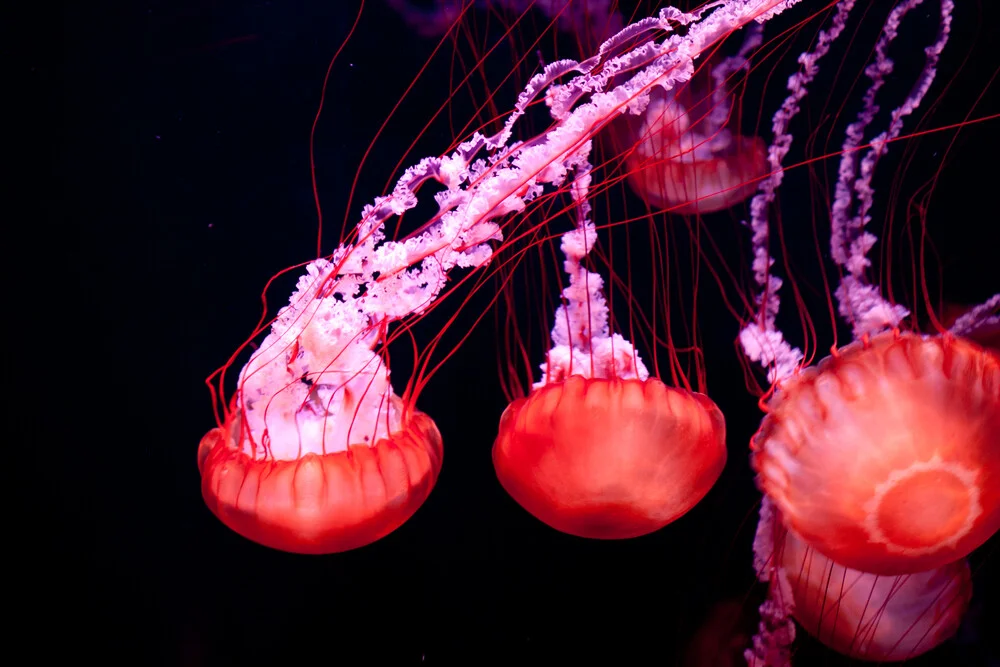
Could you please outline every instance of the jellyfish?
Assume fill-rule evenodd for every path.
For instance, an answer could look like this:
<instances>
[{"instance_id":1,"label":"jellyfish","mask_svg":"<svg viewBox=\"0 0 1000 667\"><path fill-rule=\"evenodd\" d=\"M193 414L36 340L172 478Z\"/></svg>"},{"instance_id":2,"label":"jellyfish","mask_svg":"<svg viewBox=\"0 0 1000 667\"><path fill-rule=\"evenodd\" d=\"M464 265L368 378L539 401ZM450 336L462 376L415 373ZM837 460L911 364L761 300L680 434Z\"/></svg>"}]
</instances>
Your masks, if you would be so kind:
<instances>
[{"instance_id":1,"label":"jellyfish","mask_svg":"<svg viewBox=\"0 0 1000 667\"><path fill-rule=\"evenodd\" d=\"M713 606L705 619L691 637L684 654L684 659L679 664L685 667L735 667L743 664L743 650L750 636L748 632L746 608L742 600L738 598L730 598L719 601Z\"/></svg>"},{"instance_id":2,"label":"jellyfish","mask_svg":"<svg viewBox=\"0 0 1000 667\"><path fill-rule=\"evenodd\" d=\"M761 44L762 24L751 22L745 27L743 43L737 54L727 57L716 47L697 65L692 77L671 89L652 87L644 112L626 114L612 123L613 130L605 135L612 152L624 154L627 179L632 189L652 207L679 214L708 213L730 208L756 192L756 182L766 174L766 146L762 138L741 135L738 127L739 119L732 90L736 76L749 67L748 55ZM626 21L615 3L604 0L491 0L481 3L502 18L504 10L517 16L529 9L537 10L561 32L574 36L585 56L625 26ZM389 4L413 30L424 36L438 36L463 23L463 14L471 11L472 5L450 0L440 0L420 9L408 0L390 0Z\"/></svg>"},{"instance_id":3,"label":"jellyfish","mask_svg":"<svg viewBox=\"0 0 1000 667\"><path fill-rule=\"evenodd\" d=\"M1000 356L965 340L947 335L926 336L889 331L852 344L786 381L768 404L768 413L754 439L753 467L759 474L762 487L785 515L785 522L813 547L841 565L866 572L894 574L931 570L963 558L1000 528L1000 485L991 482L1000 472Z\"/></svg>"},{"instance_id":4,"label":"jellyfish","mask_svg":"<svg viewBox=\"0 0 1000 667\"><path fill-rule=\"evenodd\" d=\"M859 163L856 150L876 111L874 96L893 65L886 55L897 25L911 5L901 4L892 11L876 50L876 65L865 71L873 82L858 120L849 126L831 210L831 258L844 271L836 295L840 314L853 327L856 341L804 372L789 372L795 363L785 365L761 427L752 443L752 462L763 490L774 500L789 527L825 556L846 567L878 574L902 574L929 570L964 557L1000 528L1000 494L989 481L1000 472L1000 369L997 354L949 334L922 336L897 329L909 311L883 298L864 276L874 236L864 230L873 201L870 183L875 164L886 150L886 140L899 135L905 116L917 107L933 80L936 63L949 35L951 1L941 1L942 26L936 42L929 48L921 82ZM804 90L804 81L792 82L793 98ZM790 107L778 112L785 122Z\"/></svg>"},{"instance_id":5,"label":"jellyfish","mask_svg":"<svg viewBox=\"0 0 1000 667\"><path fill-rule=\"evenodd\" d=\"M643 114L625 116L617 125L622 144L628 148L626 161L628 182L650 207L666 209L677 214L709 213L729 208L745 200L756 192L758 182L767 172L766 146L762 138L740 135L738 129L734 98L729 92L731 76L749 66L748 54L761 43L762 27L758 23L747 27L743 44L738 54L727 58L715 57L700 65L689 82L670 91L656 89L650 93L650 101Z\"/></svg>"},{"instance_id":6,"label":"jellyfish","mask_svg":"<svg viewBox=\"0 0 1000 667\"><path fill-rule=\"evenodd\" d=\"M402 525L425 502L439 474L442 461L442 439L432 419L393 393L382 357L372 352L380 333L356 310L352 313L343 306L351 301L344 295L357 287L356 279L340 274L349 256L339 264L320 259L309 265L288 305L277 316L269 334L239 374L238 391L222 425L206 433L198 447L198 460L204 499L213 513L232 530L265 546L294 553L322 554L346 551L374 542Z\"/></svg>"},{"instance_id":7,"label":"jellyfish","mask_svg":"<svg viewBox=\"0 0 1000 667\"><path fill-rule=\"evenodd\" d=\"M558 308L552 333L552 346L542 367L542 377L529 395L512 402L502 416L492 455L499 482L524 509L552 528L576 536L600 539L620 539L640 536L658 530L689 511L708 493L722 472L726 461L725 422L720 409L705 394L668 386L650 375L631 342L608 330L608 306L601 292L603 284L600 276L580 265L596 241L595 224L585 218L578 227L563 236L562 248L571 282L562 293L565 304Z\"/></svg>"},{"instance_id":8,"label":"jellyfish","mask_svg":"<svg viewBox=\"0 0 1000 667\"><path fill-rule=\"evenodd\" d=\"M619 32L624 26L623 18L620 12L615 10L613 0L480 0L474 6L487 7L499 15L503 10L522 14L528 7L540 10L546 18L555 20L562 31L577 33L589 48L597 47L601 42ZM421 3L410 0L387 0L387 4L398 13L412 30L425 37L439 36L446 33L460 20L463 13L471 10L474 4L458 0L437 0Z\"/></svg>"},{"instance_id":9,"label":"jellyfish","mask_svg":"<svg viewBox=\"0 0 1000 667\"><path fill-rule=\"evenodd\" d=\"M900 2L889 11L865 74L870 82L856 120L847 126L833 193L829 200L829 254L840 280L829 301L853 333L853 342L832 347L830 355L813 365L776 327L782 280L771 271L769 211L785 173L782 163L793 141L788 128L819 69L818 64L847 27L854 1L841 1L811 49L799 58L801 69L788 80L789 95L772 120L775 136L768 154L770 173L751 202L756 315L741 331L740 342L748 358L766 366L771 387L762 401L765 415L751 442L751 464L764 495L755 549L758 577L769 584L769 598L761 607L761 628L746 656L750 665L789 665L795 632L791 617L837 652L868 659L901 660L926 651L953 634L966 608L971 587L965 557L1000 529L1000 496L993 481L1000 472L1000 357L964 335L991 325L1000 295L973 309L962 324L922 334L908 320L911 312L869 279L872 262L867 255L878 240L868 228L874 203L873 175L878 164L931 87L950 31L953 2L940 0L936 40L924 49L924 64L907 98L890 114L887 129L870 137L869 128L878 118L877 95L895 66L887 54L904 18L920 1ZM840 630L826 616L832 607L845 624Z\"/></svg>"},{"instance_id":10,"label":"jellyfish","mask_svg":"<svg viewBox=\"0 0 1000 667\"><path fill-rule=\"evenodd\" d=\"M549 385L509 406L503 416L492 456L501 484L522 507L552 528L576 536L600 539L617 539L641 536L662 528L693 508L710 490L726 465L725 424L720 409L705 395L672 388L655 378L586 378L574 374L565 381Z\"/></svg>"},{"instance_id":11,"label":"jellyfish","mask_svg":"<svg viewBox=\"0 0 1000 667\"><path fill-rule=\"evenodd\" d=\"M502 417L493 450L494 467L501 485L527 512L558 531L585 538L624 539L652 533L684 515L706 496L721 474L726 462L725 421L717 405L703 392L703 383L674 377L673 387L649 372L633 342L612 330L603 277L583 265L596 245L597 232L586 197L591 188L592 164L578 161L570 191L575 228L560 236L568 284L561 292L561 305L556 309L540 380L533 383L527 395L514 395ZM723 25L701 44L714 44L749 24L740 53L712 67L693 60L674 67L666 74L671 84L644 87L610 125L611 147L625 145L623 166L634 189L653 207L670 207L674 213L707 212L730 207L755 191L753 180L764 171L763 141L736 137L726 127L733 102L727 94L727 78L747 65L748 54L761 43L759 25L743 21ZM635 25L602 45L600 53L590 60L614 85L631 75L631 68L619 70L614 60L628 46L634 47L642 33ZM580 102L577 91L553 87L545 99L556 118L562 104ZM707 49L695 48L691 52L699 59ZM701 79L715 81L712 91ZM743 167L748 152L753 165ZM529 356L523 350L509 356Z\"/></svg>"},{"instance_id":12,"label":"jellyfish","mask_svg":"<svg viewBox=\"0 0 1000 667\"><path fill-rule=\"evenodd\" d=\"M846 568L823 556L778 521L765 528L776 532L772 542L778 546L774 557L775 579L795 618L804 629L825 645L842 654L857 659L882 662L892 662L912 659L938 646L955 634L969 604L972 592L971 572L966 559L959 559L932 570L904 575L882 576Z\"/></svg>"}]
</instances>

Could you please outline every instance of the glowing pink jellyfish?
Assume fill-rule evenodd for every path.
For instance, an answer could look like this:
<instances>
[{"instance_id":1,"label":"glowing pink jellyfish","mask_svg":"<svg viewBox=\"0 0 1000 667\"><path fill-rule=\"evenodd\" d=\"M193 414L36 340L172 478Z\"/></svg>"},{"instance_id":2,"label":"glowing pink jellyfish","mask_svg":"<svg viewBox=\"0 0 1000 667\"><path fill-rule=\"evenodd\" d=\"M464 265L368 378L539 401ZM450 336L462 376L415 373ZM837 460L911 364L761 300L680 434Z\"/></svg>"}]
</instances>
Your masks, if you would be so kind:
<instances>
[{"instance_id":1,"label":"glowing pink jellyfish","mask_svg":"<svg viewBox=\"0 0 1000 667\"><path fill-rule=\"evenodd\" d=\"M783 178L781 163L792 141L787 128L818 69L818 63L845 29L854 1L842 1L811 51L799 57L802 69L788 81L790 95L774 118L775 139L769 154L771 173L751 203L758 314L739 336L747 356L768 368L773 390L765 408L767 414L752 442L752 464L765 497L755 546L759 576L771 585L759 632L746 656L752 665L788 665L794 628L788 619L793 617L828 646L852 656L895 661L925 652L955 632L971 589L964 557L1000 528L1000 489L989 481L1000 475L1000 357L962 336L972 329L995 324L1000 295L995 296L950 331L925 335L900 330L909 311L883 297L877 287L867 283L868 253L877 240L866 228L873 199L871 180L876 164L929 89L950 32L952 1L941 0L939 36L925 51L924 69L905 102L891 114L887 130L867 140L871 146L862 154L865 132L876 117L875 97L894 65L886 55L901 20L920 0L901 2L890 12L866 73L872 82L857 120L848 127L832 201L830 255L842 273L835 295L840 315L854 328L855 340L815 366L802 369L803 353L789 345L775 325L781 280L770 272L768 209ZM842 633L828 624L820 598L834 601L845 623ZM807 563L851 586L851 592L802 569ZM865 604L879 605L874 615Z\"/></svg>"},{"instance_id":2,"label":"glowing pink jellyfish","mask_svg":"<svg viewBox=\"0 0 1000 667\"><path fill-rule=\"evenodd\" d=\"M527 397L514 400L503 414L492 457L502 487L527 511L554 529L581 537L614 539L634 537L658 530L690 510L713 487L726 462L725 425L720 409L704 394L667 386L649 373L630 342L608 330L608 309L601 291L603 283L599 275L584 270L580 263L597 239L593 223L588 221L564 236L562 245L571 284L562 292L566 303L557 310L552 335L553 344L542 367L543 376Z\"/></svg>"},{"instance_id":3,"label":"glowing pink jellyfish","mask_svg":"<svg viewBox=\"0 0 1000 667\"><path fill-rule=\"evenodd\" d=\"M203 437L197 453L204 497L210 509L232 530L263 545L295 553L318 554L344 551L371 543L399 527L421 506L435 484L442 462L442 440L433 420L393 393L382 357L372 350L384 337L386 312L376 310L357 297L359 286L372 279L360 269L352 248L343 248L332 261L320 260L311 263L288 304L271 325L271 331L240 373L236 395L221 425Z\"/></svg>"},{"instance_id":4,"label":"glowing pink jellyfish","mask_svg":"<svg viewBox=\"0 0 1000 667\"><path fill-rule=\"evenodd\" d=\"M576 227L562 235L561 248L568 281L556 312L540 381L534 382L528 395L515 398L504 413L492 452L499 483L525 510L554 529L577 536L601 539L631 538L659 530L693 508L716 483L726 463L725 424L721 411L698 387L670 387L650 373L632 342L612 331L603 276L584 267L599 238L588 199L593 188L591 163L574 156L574 179L568 188ZM612 93L585 97L591 83L582 79L548 89L545 100L555 118L595 127L602 127L626 111L648 123L663 119L665 99L689 99L690 79L702 70L716 74L721 92L701 107L713 114L714 137L703 138L697 133L710 123L652 130L630 134L626 125L617 138L631 146L625 154L656 153L649 165L626 159L625 167L633 185L652 206L681 208L686 212L717 210L741 200L751 191L727 178L705 178L706 173L720 174L729 166L718 164L730 138L723 125L730 100L724 81L734 71L745 67L747 54L759 43L759 31L749 27L750 36L740 54L720 66L695 69L692 57L775 7L779 3L734 3L701 23L702 11L690 14L665 9L660 18L641 21L604 43L598 55L586 61L599 78L617 85ZM677 170L663 168L664 137L669 131L674 142L704 153L703 139L717 148L709 163L691 164L690 155L676 157ZM637 46L646 32L663 29L672 21L689 26L684 49L673 52L669 38L661 47ZM561 128L543 137L550 146L590 150L574 131L571 145L560 134ZM752 175L735 168L732 177L747 179L761 175L762 143ZM554 63L539 77L543 80L565 69L565 63ZM639 65L650 68L621 84ZM674 199L658 198L667 187Z\"/></svg>"},{"instance_id":5,"label":"glowing pink jellyfish","mask_svg":"<svg viewBox=\"0 0 1000 667\"><path fill-rule=\"evenodd\" d=\"M774 534L758 537L760 543L773 543L777 549L769 558L778 574L774 576L776 595L805 630L825 645L841 654L862 660L892 662L912 659L936 647L954 635L969 604L972 591L971 572L964 558L929 571L893 576L876 575L847 568L822 555L776 521L763 523Z\"/></svg>"},{"instance_id":6,"label":"glowing pink jellyfish","mask_svg":"<svg viewBox=\"0 0 1000 667\"><path fill-rule=\"evenodd\" d=\"M760 137L743 137L730 128L738 120L728 78L736 71L747 66L746 56L760 44L761 25L751 25L739 54L700 68L689 82L669 92L659 89L652 91L645 111L637 116L625 116L618 126L622 145L631 148L626 151L628 180L633 189L652 207L665 209L677 214L708 213L727 209L745 200L757 190L757 181L767 174L766 145Z\"/></svg>"},{"instance_id":7,"label":"glowing pink jellyfish","mask_svg":"<svg viewBox=\"0 0 1000 667\"><path fill-rule=\"evenodd\" d=\"M785 382L768 405L768 413L754 439L753 464L764 490L780 508L787 523L813 547L843 565L868 572L895 574L926 571L960 559L985 541L1000 527L1000 487L987 481L1000 470L1000 360L997 355L964 340L947 335L926 337L889 331L851 345Z\"/></svg>"}]
</instances>

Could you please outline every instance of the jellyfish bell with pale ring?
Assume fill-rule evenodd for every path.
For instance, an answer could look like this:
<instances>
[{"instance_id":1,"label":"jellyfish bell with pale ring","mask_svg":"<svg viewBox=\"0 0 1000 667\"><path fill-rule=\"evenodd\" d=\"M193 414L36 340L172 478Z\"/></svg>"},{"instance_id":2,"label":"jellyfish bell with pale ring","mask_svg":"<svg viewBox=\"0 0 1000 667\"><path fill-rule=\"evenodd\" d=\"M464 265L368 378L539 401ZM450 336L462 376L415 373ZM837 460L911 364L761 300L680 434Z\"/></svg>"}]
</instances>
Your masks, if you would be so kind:
<instances>
[{"instance_id":1,"label":"jellyfish bell with pale ring","mask_svg":"<svg viewBox=\"0 0 1000 667\"><path fill-rule=\"evenodd\" d=\"M769 584L758 633L745 655L752 667L784 667L793 663L794 619L833 650L856 658L901 661L931 650L954 633L968 604L971 586L966 557L1000 529L1000 360L994 350L981 346L970 332L989 332L996 324L1000 295L992 296L946 330L937 323L920 333L909 308L892 299L894 288L877 284L870 252L879 240L872 229L876 168L933 86L942 53L950 38L954 2L940 0L926 17L937 21L937 35L922 50L923 60L914 62L916 83L886 120L878 115L877 96L896 67L889 55L908 18L922 0L907 0L890 6L864 72L868 85L855 120L847 125L832 193L823 203L830 222L828 239L817 239L817 250L826 250L820 262L830 261L837 288L824 291L828 313L852 329L853 342L832 344L829 355L814 365L817 331L804 300L797 300L807 351L794 347L777 326L784 281L772 252L772 216L786 172L783 163L794 140L789 130L828 52L848 32L855 1L838 2L810 50L799 57L800 70L787 80L788 97L773 118L774 138L768 152L770 173L750 203L755 311L738 338L747 357L765 367L770 387L761 403L765 415L750 444L751 464L764 495L754 547L758 579ZM819 580L823 576L864 585L864 594L842 591ZM827 624L825 600L830 598L846 628ZM933 304L926 282L919 282L917 305ZM922 252L915 257L914 273L925 271ZM869 615L864 604L873 604L886 615ZM948 598L955 604L939 606L939 598ZM839 323L830 323L835 342Z\"/></svg>"},{"instance_id":2,"label":"jellyfish bell with pale ring","mask_svg":"<svg viewBox=\"0 0 1000 667\"><path fill-rule=\"evenodd\" d=\"M927 571L965 557L1000 528L1000 385L1000 360L996 353L950 335L925 336L889 331L842 348L830 357L783 382L767 406L767 415L753 441L752 466L758 474L762 490L774 500L789 526L817 551L846 567L873 573L891 575Z\"/></svg>"}]
</instances>

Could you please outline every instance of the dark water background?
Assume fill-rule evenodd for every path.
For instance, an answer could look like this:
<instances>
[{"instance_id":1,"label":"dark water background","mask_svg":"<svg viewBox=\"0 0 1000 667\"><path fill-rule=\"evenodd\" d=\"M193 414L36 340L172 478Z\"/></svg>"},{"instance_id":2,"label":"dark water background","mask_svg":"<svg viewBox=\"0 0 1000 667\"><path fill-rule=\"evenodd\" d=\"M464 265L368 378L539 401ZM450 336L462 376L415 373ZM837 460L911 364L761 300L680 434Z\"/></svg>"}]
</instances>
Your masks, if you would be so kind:
<instances>
[{"instance_id":1,"label":"dark water background","mask_svg":"<svg viewBox=\"0 0 1000 667\"><path fill-rule=\"evenodd\" d=\"M58 517L28 533L32 545L55 544L55 561L31 598L48 638L33 645L40 656L70 650L77 656L138 665L287 665L690 664L683 651L718 602L736 599L748 610L742 622L752 631L762 590L754 586L751 551L757 499L745 447L760 418L732 348L739 325L725 312L704 315L710 392L728 418L730 462L711 494L690 513L657 534L624 542L589 542L554 532L522 511L495 481L489 450L505 402L496 378L496 332L484 325L432 381L419 403L442 431L447 452L440 480L425 506L398 531L368 548L329 557L300 557L256 546L221 526L202 503L194 451L213 422L204 377L221 364L257 323L262 286L275 271L314 255L316 220L309 175L308 139L325 69L357 13L353 0L244 2L174 0L105 6L73 5L63 13L61 52L51 52L27 73L35 95L61 94L51 160L39 151L25 168L55 171L64 181L63 196L35 200L45 214L60 209L59 228L27 226L41 238L21 281L54 325L32 327L47 362L31 362L23 392L44 415L28 439L38 452L56 451L34 468L53 492L27 502ZM319 186L332 244L343 218L351 181L369 141L434 44L413 34L378 0L369 0L355 36L335 67L316 141ZM997 121L992 121L962 135L938 186L930 218L950 300L974 303L997 289ZM1000 14L992 2L959 2L954 39L935 92L952 79L955 108L934 121L962 117L1000 63L991 43ZM976 598L962 634L918 664L993 666L1000 651L989 617L998 615L996 539L974 555ZM367 159L348 218L383 190L392 168L447 89L445 68L431 71ZM928 179L949 136L926 138L914 166L914 182ZM445 123L431 128L412 158L439 151L453 139ZM798 665L836 665L839 659L804 640ZM961 76L957 66L976 29L985 31ZM784 92L773 83L762 103L767 119ZM998 112L994 89L976 116ZM287 298L287 290L275 290L273 306Z\"/></svg>"}]
</instances>

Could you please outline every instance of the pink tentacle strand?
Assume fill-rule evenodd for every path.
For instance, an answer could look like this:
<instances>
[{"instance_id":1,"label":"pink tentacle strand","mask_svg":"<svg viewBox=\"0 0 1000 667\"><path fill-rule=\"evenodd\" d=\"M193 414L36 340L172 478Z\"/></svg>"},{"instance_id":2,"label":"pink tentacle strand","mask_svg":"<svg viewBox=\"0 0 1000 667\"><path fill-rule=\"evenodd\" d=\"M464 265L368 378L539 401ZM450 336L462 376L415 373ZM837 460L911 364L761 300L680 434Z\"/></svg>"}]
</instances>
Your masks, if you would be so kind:
<instances>
[{"instance_id":1,"label":"pink tentacle strand","mask_svg":"<svg viewBox=\"0 0 1000 667\"><path fill-rule=\"evenodd\" d=\"M714 43L751 22L765 22L798 0L732 0L708 5L688 14L672 7L628 27L602 44L597 55L583 62L555 61L530 80L498 134L488 137L476 132L449 155L425 158L406 170L391 193L366 206L350 242L339 247L332 256L310 262L287 306L279 313L268 335L241 373L239 393L247 427L244 447L252 451L270 434L269 440L293 442L306 451L346 447L346 423L371 431L375 439L397 423L387 369L374 349L391 323L423 312L439 297L453 269L485 266L494 254L490 244L503 240L501 221L550 188L562 186L570 175L586 173L591 136L619 114L643 112L654 86L668 90L691 79L698 56ZM384 228L387 221L417 206L419 187L430 180L444 187L433 195L439 209L433 219L402 240L387 239ZM516 122L541 94L555 123L543 133L524 142L513 139ZM336 400L324 395L326 410L302 410L318 390L342 397ZM667 37L631 46L635 36L661 30ZM591 312L601 311L594 291L587 289L593 302ZM288 388L274 397L275 386Z\"/></svg>"}]
</instances>

